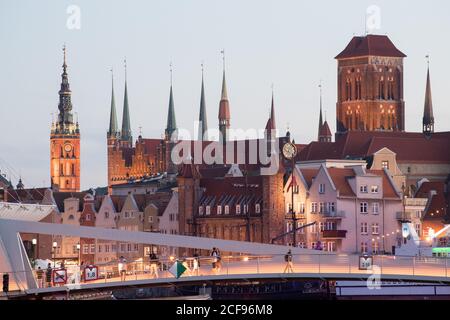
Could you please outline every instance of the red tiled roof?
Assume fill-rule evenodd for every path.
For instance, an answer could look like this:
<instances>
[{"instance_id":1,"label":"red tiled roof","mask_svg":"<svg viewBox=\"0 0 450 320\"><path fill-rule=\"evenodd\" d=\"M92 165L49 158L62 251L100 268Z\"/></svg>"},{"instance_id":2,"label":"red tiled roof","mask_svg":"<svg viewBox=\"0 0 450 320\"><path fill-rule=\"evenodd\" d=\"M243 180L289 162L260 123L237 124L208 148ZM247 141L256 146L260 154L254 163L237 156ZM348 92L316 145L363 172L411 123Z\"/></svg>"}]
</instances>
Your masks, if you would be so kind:
<instances>
[{"instance_id":1,"label":"red tiled roof","mask_svg":"<svg viewBox=\"0 0 450 320\"><path fill-rule=\"evenodd\" d=\"M350 131L338 137L335 142L312 142L299 153L299 160L303 161L312 160L334 159L357 158L364 158L370 156L375 152L385 147L396 153L398 162L415 162L446 163L450 163L450 132L444 132L433 134L428 138L421 133L405 132L382 132L374 131L370 132L360 131Z\"/></svg>"},{"instance_id":2,"label":"red tiled roof","mask_svg":"<svg viewBox=\"0 0 450 320\"><path fill-rule=\"evenodd\" d=\"M6 195L6 199L8 202L12 202L17 203L15 202L28 203L40 203L43 201L45 193L48 188L35 188L31 189L6 189L5 191Z\"/></svg>"},{"instance_id":3,"label":"red tiled roof","mask_svg":"<svg viewBox=\"0 0 450 320\"><path fill-rule=\"evenodd\" d=\"M383 197L386 198L399 198L399 196L395 190L395 189L386 173L382 170L366 170L366 172L370 174L374 174L378 176L382 176L383 188Z\"/></svg>"},{"instance_id":4,"label":"red tiled roof","mask_svg":"<svg viewBox=\"0 0 450 320\"><path fill-rule=\"evenodd\" d=\"M318 168L316 169L300 169L300 171L308 186L308 188L311 187L313 180L317 175L317 174L319 170Z\"/></svg>"},{"instance_id":5,"label":"red tiled roof","mask_svg":"<svg viewBox=\"0 0 450 320\"><path fill-rule=\"evenodd\" d=\"M347 179L355 176L354 170L353 169L345 168L327 168L329 174L337 190L339 190L339 195L342 196L355 196L355 195L352 189L349 184Z\"/></svg>"},{"instance_id":6,"label":"red tiled roof","mask_svg":"<svg viewBox=\"0 0 450 320\"><path fill-rule=\"evenodd\" d=\"M326 120L321 127L319 133L320 136L325 136L323 137L328 136L326 137L331 136L332 136L332 134L328 124Z\"/></svg>"},{"instance_id":7,"label":"red tiled roof","mask_svg":"<svg viewBox=\"0 0 450 320\"><path fill-rule=\"evenodd\" d=\"M376 56L399 57L406 57L406 55L396 48L392 42L387 36L383 35L368 35L364 36L354 36L345 49L334 58L336 59L340 59L356 57L365 56Z\"/></svg>"},{"instance_id":8,"label":"red tiled roof","mask_svg":"<svg viewBox=\"0 0 450 320\"><path fill-rule=\"evenodd\" d=\"M448 203L446 199L445 188L445 182L423 182L417 191L414 197L423 198L428 198L429 200L425 209L423 219L426 220L440 219L444 218L446 213L448 209ZM430 192L434 190L436 194L432 196Z\"/></svg>"}]
</instances>

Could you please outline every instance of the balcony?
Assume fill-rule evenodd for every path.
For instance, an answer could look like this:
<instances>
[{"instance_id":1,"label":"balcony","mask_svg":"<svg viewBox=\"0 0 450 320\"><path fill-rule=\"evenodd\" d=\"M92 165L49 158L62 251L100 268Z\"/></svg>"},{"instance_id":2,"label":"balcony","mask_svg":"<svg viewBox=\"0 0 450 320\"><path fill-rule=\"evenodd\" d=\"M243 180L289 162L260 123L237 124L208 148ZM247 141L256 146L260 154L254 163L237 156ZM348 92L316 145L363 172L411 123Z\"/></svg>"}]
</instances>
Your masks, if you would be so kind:
<instances>
[{"instance_id":1,"label":"balcony","mask_svg":"<svg viewBox=\"0 0 450 320\"><path fill-rule=\"evenodd\" d=\"M396 219L400 221L411 221L413 217L412 213L410 212L396 212Z\"/></svg>"},{"instance_id":2,"label":"balcony","mask_svg":"<svg viewBox=\"0 0 450 320\"><path fill-rule=\"evenodd\" d=\"M344 211L340 211L336 212L337 211L333 211L325 210L327 211L320 213L326 218L336 218L340 219L345 217L345 213Z\"/></svg>"},{"instance_id":3,"label":"balcony","mask_svg":"<svg viewBox=\"0 0 450 320\"><path fill-rule=\"evenodd\" d=\"M322 238L328 238L341 239L346 237L346 230L325 230L323 231L322 232Z\"/></svg>"}]
</instances>

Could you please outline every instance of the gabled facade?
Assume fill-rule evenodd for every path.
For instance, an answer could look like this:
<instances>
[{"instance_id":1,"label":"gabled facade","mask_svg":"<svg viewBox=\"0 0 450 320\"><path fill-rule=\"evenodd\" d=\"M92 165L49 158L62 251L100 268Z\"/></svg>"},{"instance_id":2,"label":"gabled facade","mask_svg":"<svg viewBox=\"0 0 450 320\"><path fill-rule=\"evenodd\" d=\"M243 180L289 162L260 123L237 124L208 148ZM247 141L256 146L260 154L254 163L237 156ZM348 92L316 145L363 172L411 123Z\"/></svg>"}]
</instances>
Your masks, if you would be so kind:
<instances>
[{"instance_id":1,"label":"gabled facade","mask_svg":"<svg viewBox=\"0 0 450 320\"><path fill-rule=\"evenodd\" d=\"M341 168L329 167L321 164L316 168L301 169L298 165L294 172L298 186L294 188L294 206L298 219L298 227L309 223L316 222L316 224L297 231L298 246L308 248L347 253L371 253L392 252L397 240L400 225L397 219L398 213L402 211L402 201L401 196L386 171L376 170L367 170L362 166ZM291 176L285 188L285 206L288 213L291 203L291 195L292 189L288 190L290 183ZM292 230L290 219L292 215L286 214L286 230ZM286 243L291 242L292 234L286 236Z\"/></svg>"}]
</instances>

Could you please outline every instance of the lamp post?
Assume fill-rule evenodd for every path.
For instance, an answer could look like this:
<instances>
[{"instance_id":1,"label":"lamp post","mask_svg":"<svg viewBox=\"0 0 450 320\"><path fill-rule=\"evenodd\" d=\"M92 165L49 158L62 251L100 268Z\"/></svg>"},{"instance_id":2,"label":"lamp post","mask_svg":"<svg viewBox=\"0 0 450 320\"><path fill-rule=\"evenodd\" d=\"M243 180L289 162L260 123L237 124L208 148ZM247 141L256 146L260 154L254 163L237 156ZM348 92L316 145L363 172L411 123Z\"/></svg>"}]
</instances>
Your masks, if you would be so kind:
<instances>
[{"instance_id":1,"label":"lamp post","mask_svg":"<svg viewBox=\"0 0 450 320\"><path fill-rule=\"evenodd\" d=\"M296 247L296 222L297 220L296 215L294 209L294 189L295 185L294 184L295 178L294 174L295 164L295 158L297 154L297 149L296 145L290 142L288 142L283 145L282 151L283 155L286 159L291 161L291 189L292 187L291 194L291 206L290 211L292 220L293 234L293 246Z\"/></svg>"},{"instance_id":2,"label":"lamp post","mask_svg":"<svg viewBox=\"0 0 450 320\"><path fill-rule=\"evenodd\" d=\"M57 245L58 245L56 241L54 241L52 245L53 251L52 250L53 256L53 267L56 268L56 251Z\"/></svg>"},{"instance_id":3,"label":"lamp post","mask_svg":"<svg viewBox=\"0 0 450 320\"><path fill-rule=\"evenodd\" d=\"M37 258L37 239L35 238L32 239L33 251L33 259L36 260Z\"/></svg>"},{"instance_id":4,"label":"lamp post","mask_svg":"<svg viewBox=\"0 0 450 320\"><path fill-rule=\"evenodd\" d=\"M78 255L78 265L80 266L81 261L79 260L81 260L80 257L81 247L80 243L77 243L76 247Z\"/></svg>"}]
</instances>

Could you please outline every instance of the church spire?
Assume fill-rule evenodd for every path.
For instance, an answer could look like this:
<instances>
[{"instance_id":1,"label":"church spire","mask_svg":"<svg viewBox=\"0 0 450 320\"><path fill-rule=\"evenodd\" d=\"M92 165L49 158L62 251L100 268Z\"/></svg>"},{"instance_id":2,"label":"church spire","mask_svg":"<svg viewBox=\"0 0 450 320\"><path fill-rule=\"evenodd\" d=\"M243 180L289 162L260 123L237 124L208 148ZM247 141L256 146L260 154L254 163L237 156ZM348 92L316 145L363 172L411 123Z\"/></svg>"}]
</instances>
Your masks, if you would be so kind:
<instances>
[{"instance_id":1,"label":"church spire","mask_svg":"<svg viewBox=\"0 0 450 320\"><path fill-rule=\"evenodd\" d=\"M319 118L318 135L318 139L320 139L321 131L322 127L324 123L323 124L322 111L322 86L321 81L319 85L320 96L320 100L319 104L320 108Z\"/></svg>"},{"instance_id":2,"label":"church spire","mask_svg":"<svg viewBox=\"0 0 450 320\"><path fill-rule=\"evenodd\" d=\"M125 76L125 80L124 101L123 110L122 125L121 136L121 140L130 144L131 147L132 143L132 135L130 122L129 107L128 99L127 86L127 69L126 58L124 61Z\"/></svg>"},{"instance_id":3,"label":"church spire","mask_svg":"<svg viewBox=\"0 0 450 320\"><path fill-rule=\"evenodd\" d=\"M267 130L269 135L270 134L270 130L275 130L276 128L275 118L274 101L274 94L273 87L272 85L272 90L271 107L270 116L266 124L266 132Z\"/></svg>"},{"instance_id":4,"label":"church spire","mask_svg":"<svg viewBox=\"0 0 450 320\"><path fill-rule=\"evenodd\" d=\"M62 64L63 71L61 75L61 84L59 92L59 102L58 107L59 111L58 118L55 131L62 133L70 133L76 130L73 119L71 97L71 92L69 83L68 78L67 69L66 52L66 44L63 47L63 66Z\"/></svg>"},{"instance_id":5,"label":"church spire","mask_svg":"<svg viewBox=\"0 0 450 320\"><path fill-rule=\"evenodd\" d=\"M434 131L434 121L433 110L432 101L431 86L429 68L429 57L428 55L426 56L428 65L427 70L427 80L426 84L425 101L424 105L423 122L423 133L428 134L433 133Z\"/></svg>"},{"instance_id":6,"label":"church spire","mask_svg":"<svg viewBox=\"0 0 450 320\"><path fill-rule=\"evenodd\" d=\"M198 140L203 141L203 140L207 141L208 139L206 131L208 130L207 123L206 106L204 88L204 69L203 62L201 65L202 69L202 73L201 92L200 104L199 121L199 125Z\"/></svg>"},{"instance_id":7,"label":"church spire","mask_svg":"<svg viewBox=\"0 0 450 320\"><path fill-rule=\"evenodd\" d=\"M110 118L110 122L109 126L108 137L113 138L117 136L118 131L117 120L115 103L114 86L114 82L113 69L111 69L112 85L111 101Z\"/></svg>"},{"instance_id":8,"label":"church spire","mask_svg":"<svg viewBox=\"0 0 450 320\"><path fill-rule=\"evenodd\" d=\"M224 144L228 139L228 130L230 127L230 114L228 97L227 90L225 74L225 52L226 51L222 50L223 58L223 73L222 88L221 99L219 105L219 130L221 134L221 139Z\"/></svg>"},{"instance_id":9,"label":"church spire","mask_svg":"<svg viewBox=\"0 0 450 320\"><path fill-rule=\"evenodd\" d=\"M173 92L172 75L172 64L170 64L170 89L169 104L167 122L165 133L166 135L166 139L171 140L172 135L176 130L177 129L176 122L174 106Z\"/></svg>"}]
</instances>

